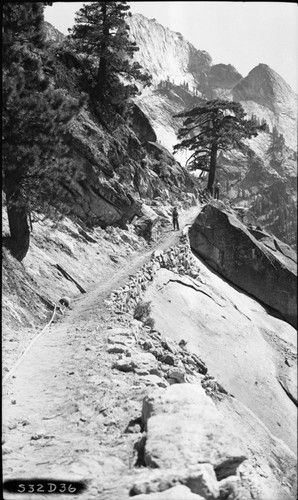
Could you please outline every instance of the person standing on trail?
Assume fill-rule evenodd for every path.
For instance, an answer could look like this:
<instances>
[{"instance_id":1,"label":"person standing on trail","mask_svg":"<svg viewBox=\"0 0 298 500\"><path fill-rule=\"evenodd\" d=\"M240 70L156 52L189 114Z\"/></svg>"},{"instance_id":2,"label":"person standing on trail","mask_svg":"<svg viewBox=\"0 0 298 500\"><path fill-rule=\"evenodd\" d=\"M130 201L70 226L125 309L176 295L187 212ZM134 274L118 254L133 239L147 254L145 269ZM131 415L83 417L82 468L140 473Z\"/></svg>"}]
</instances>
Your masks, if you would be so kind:
<instances>
[{"instance_id":1,"label":"person standing on trail","mask_svg":"<svg viewBox=\"0 0 298 500\"><path fill-rule=\"evenodd\" d=\"M219 192L221 185L218 180L217 178L215 182L214 197L215 199L219 200Z\"/></svg>"},{"instance_id":2,"label":"person standing on trail","mask_svg":"<svg viewBox=\"0 0 298 500\"><path fill-rule=\"evenodd\" d=\"M179 214L178 213L177 207L174 207L172 215L173 221L173 225L174 231L177 227L177 230L179 230L179 225L178 218Z\"/></svg>"}]
</instances>

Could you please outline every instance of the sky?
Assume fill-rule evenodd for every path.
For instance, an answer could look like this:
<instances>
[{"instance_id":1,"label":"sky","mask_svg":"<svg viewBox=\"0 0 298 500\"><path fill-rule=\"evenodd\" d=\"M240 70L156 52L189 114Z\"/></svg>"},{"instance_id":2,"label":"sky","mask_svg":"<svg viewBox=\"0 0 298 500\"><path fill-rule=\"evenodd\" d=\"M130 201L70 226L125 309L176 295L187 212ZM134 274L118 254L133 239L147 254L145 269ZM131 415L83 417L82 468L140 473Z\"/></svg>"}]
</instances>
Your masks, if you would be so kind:
<instances>
[{"instance_id":1,"label":"sky","mask_svg":"<svg viewBox=\"0 0 298 500\"><path fill-rule=\"evenodd\" d=\"M289 2L243 2L189 1L135 2L128 2L132 13L140 13L150 19L154 18L162 25L180 33L199 50L206 50L211 56L214 64L222 63L231 64L245 77L259 63L265 63L282 76L292 89L298 92L298 4ZM53 2L53 5L45 8L45 19L64 34L68 34L67 29L73 26L75 12L82 6L84 2Z\"/></svg>"}]
</instances>

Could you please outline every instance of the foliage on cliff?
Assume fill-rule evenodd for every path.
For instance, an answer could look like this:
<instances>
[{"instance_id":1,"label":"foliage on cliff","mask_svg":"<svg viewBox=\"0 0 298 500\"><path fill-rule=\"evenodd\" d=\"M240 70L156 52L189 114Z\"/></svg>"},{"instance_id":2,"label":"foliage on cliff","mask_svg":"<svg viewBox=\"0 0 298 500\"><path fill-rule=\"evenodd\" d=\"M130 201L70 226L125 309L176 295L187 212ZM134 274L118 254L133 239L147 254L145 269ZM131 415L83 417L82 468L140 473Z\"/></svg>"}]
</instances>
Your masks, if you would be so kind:
<instances>
[{"instance_id":1,"label":"foliage on cliff","mask_svg":"<svg viewBox=\"0 0 298 500\"><path fill-rule=\"evenodd\" d=\"M20 260L25 256L29 246L28 214L33 210L45 213L51 212L53 207L61 207L61 199L59 195L59 188L63 183L67 183L73 174L67 158L68 152L64 139L67 124L80 109L80 102L65 95L53 87L51 80L44 70L47 60L44 48L43 19L43 3L5 3L3 9L3 133L3 148L2 153L4 190L6 198L10 229L12 250L16 258Z\"/></svg>"},{"instance_id":2,"label":"foliage on cliff","mask_svg":"<svg viewBox=\"0 0 298 500\"><path fill-rule=\"evenodd\" d=\"M63 213L68 210L64 192L79 173L78 165L71 158L72 139L69 133L69 124L80 112L85 101L84 89L92 99L100 81L106 80L101 88L101 94L109 103L114 95L123 103L135 90L134 86L121 83L116 74L125 74L130 80L139 76L146 84L148 80L140 71L138 64L130 64L129 59L137 48L135 43L130 43L124 18L128 9L124 2L105 2L93 4L91 9L104 10L106 14L105 24L97 42L106 48L106 54L99 50L104 57L100 58L96 85L80 86L83 71L85 77L95 60L88 65L78 55L74 72L62 67L61 60L66 53L62 43L55 51L45 40L43 11L45 3L29 3L5 3L3 13L3 158L3 182L6 199L11 238L8 243L15 257L20 260L24 259L29 247L30 235L28 220L32 211L51 216L57 210ZM89 28L78 25L74 32L87 53L86 47L91 45ZM122 57L122 61L116 54L120 46L127 57ZM115 81L119 82L116 88Z\"/></svg>"},{"instance_id":3,"label":"foliage on cliff","mask_svg":"<svg viewBox=\"0 0 298 500\"><path fill-rule=\"evenodd\" d=\"M129 11L130 7L125 2L94 2L83 6L76 14L74 27L70 31L70 48L83 59L84 74L89 78L89 94L96 100L107 100L112 103L119 105L138 92L136 80L146 85L150 83L150 76L143 72L140 64L132 60L134 54L138 49L137 44L129 38L129 27L125 20L130 15Z\"/></svg>"}]
</instances>

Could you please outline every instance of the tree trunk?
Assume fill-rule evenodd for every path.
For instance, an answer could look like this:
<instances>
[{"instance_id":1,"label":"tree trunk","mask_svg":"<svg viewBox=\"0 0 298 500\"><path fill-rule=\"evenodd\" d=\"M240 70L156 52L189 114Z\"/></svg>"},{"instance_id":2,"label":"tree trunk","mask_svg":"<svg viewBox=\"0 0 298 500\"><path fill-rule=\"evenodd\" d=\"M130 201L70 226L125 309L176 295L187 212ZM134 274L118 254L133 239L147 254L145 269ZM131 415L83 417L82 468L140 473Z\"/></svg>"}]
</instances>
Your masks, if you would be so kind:
<instances>
[{"instance_id":1,"label":"tree trunk","mask_svg":"<svg viewBox=\"0 0 298 500\"><path fill-rule=\"evenodd\" d=\"M98 71L97 76L97 83L96 87L97 97L100 98L103 96L105 90L106 84L106 59L103 55L100 59Z\"/></svg>"},{"instance_id":2,"label":"tree trunk","mask_svg":"<svg viewBox=\"0 0 298 500\"><path fill-rule=\"evenodd\" d=\"M210 161L209 174L207 188L211 194L212 196L213 194L213 186L215 178L216 173L217 161L217 152L218 148L217 143L214 143L211 148L211 156Z\"/></svg>"},{"instance_id":3,"label":"tree trunk","mask_svg":"<svg viewBox=\"0 0 298 500\"><path fill-rule=\"evenodd\" d=\"M97 82L96 89L99 100L103 95L106 87L107 81L107 67L106 52L109 34L109 29L107 25L107 7L105 2L103 2L101 13L102 13L103 33L103 40L101 46L101 52L98 70L97 73Z\"/></svg>"},{"instance_id":4,"label":"tree trunk","mask_svg":"<svg viewBox=\"0 0 298 500\"><path fill-rule=\"evenodd\" d=\"M28 252L30 240L30 234L28 222L26 206L19 189L17 189L11 194L6 193L7 203L7 210L10 232L11 237L10 248L12 254L17 260L22 261Z\"/></svg>"}]
</instances>

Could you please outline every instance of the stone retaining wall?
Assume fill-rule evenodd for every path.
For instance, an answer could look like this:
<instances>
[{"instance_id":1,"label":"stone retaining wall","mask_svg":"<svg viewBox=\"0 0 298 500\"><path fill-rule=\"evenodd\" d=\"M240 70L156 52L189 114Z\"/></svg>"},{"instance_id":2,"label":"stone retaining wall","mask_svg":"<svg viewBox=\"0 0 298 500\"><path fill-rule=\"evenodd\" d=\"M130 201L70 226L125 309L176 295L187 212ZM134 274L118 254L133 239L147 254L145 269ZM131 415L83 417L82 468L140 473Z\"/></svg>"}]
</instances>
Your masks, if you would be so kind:
<instances>
[{"instance_id":1,"label":"stone retaining wall","mask_svg":"<svg viewBox=\"0 0 298 500\"><path fill-rule=\"evenodd\" d=\"M199 270L195 265L187 235L181 234L181 244L170 248L166 250L157 250L153 252L150 262L147 263L133 276L129 280L124 286L111 292L109 304L115 312L133 313L137 304L141 299L149 284L153 280L155 275L160 268L164 268L180 275L188 275L196 279L199 274Z\"/></svg>"}]
</instances>

